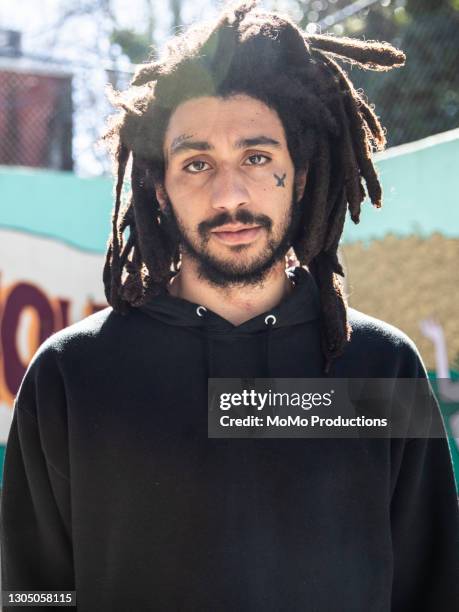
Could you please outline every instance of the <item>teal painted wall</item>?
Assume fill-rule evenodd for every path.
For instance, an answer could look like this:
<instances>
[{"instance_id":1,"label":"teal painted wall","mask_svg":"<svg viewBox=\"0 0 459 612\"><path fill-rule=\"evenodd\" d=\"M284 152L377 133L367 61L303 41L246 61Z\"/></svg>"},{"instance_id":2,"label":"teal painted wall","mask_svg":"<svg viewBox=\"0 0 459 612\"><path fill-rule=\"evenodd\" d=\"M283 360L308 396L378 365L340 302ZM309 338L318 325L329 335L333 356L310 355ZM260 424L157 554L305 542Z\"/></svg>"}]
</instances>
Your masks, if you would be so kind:
<instances>
[{"instance_id":1,"label":"teal painted wall","mask_svg":"<svg viewBox=\"0 0 459 612\"><path fill-rule=\"evenodd\" d=\"M112 181L108 178L96 178L86 179L78 177L69 172L55 172L22 168L11 168L4 166L0 168L0 227L17 229L38 235L53 238L84 250L100 253L104 252L110 229L110 212L112 205Z\"/></svg>"},{"instance_id":2,"label":"teal painted wall","mask_svg":"<svg viewBox=\"0 0 459 612\"><path fill-rule=\"evenodd\" d=\"M342 243L349 243L361 240L367 242L374 239L381 239L390 232L400 237L415 234L426 237L437 231L446 237L459 237L459 174L458 170L459 158L459 129L391 149L377 156L377 167L383 190L383 205L381 209L375 209L367 199L363 204L360 223L356 225L347 217Z\"/></svg>"},{"instance_id":3,"label":"teal painted wall","mask_svg":"<svg viewBox=\"0 0 459 612\"><path fill-rule=\"evenodd\" d=\"M456 483L456 488L459 494L459 449L453 436L453 433L449 425L449 418L459 410L459 403L444 403L439 399L437 381L435 372L428 371L428 374L433 390L438 400L444 421L445 427L447 433L452 462L454 470ZM459 384L459 373L454 370L450 370L450 375L451 379Z\"/></svg>"}]
</instances>

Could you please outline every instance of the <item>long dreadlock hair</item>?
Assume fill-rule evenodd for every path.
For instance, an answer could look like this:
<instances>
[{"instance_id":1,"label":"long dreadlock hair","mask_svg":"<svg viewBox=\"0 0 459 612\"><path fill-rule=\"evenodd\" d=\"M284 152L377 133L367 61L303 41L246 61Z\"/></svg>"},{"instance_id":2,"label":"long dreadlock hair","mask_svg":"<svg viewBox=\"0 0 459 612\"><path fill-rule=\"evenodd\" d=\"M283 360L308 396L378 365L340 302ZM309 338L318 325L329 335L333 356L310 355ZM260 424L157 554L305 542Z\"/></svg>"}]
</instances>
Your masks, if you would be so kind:
<instances>
[{"instance_id":1,"label":"long dreadlock hair","mask_svg":"<svg viewBox=\"0 0 459 612\"><path fill-rule=\"evenodd\" d=\"M258 10L258 0L248 0L224 11L216 23L195 25L171 40L162 59L142 65L137 71L127 92L112 92L112 101L119 110L111 119L104 137L112 149L117 175L111 235L108 245L103 276L106 298L114 310L122 314L161 293L172 276L181 267L179 246L161 226L161 213L154 186L163 183L165 170L162 145L170 116L179 104L189 99L204 96L226 97L236 93L249 95L263 102L278 113L285 130L289 151L296 171L308 167L308 177L301 205L299 229L291 245L300 264L309 268L319 288L321 305L321 340L327 373L333 360L342 353L352 331L347 320L347 304L340 276L345 277L337 252L347 209L353 222L358 224L366 189L373 206L381 208L381 187L371 157L372 151L385 148L385 134L380 122L361 92L355 90L345 71L336 63L336 57L366 69L384 71L404 64L405 54L388 44L327 35L306 35L287 16ZM122 195L125 171L131 161L131 194L124 202Z\"/></svg>"}]
</instances>

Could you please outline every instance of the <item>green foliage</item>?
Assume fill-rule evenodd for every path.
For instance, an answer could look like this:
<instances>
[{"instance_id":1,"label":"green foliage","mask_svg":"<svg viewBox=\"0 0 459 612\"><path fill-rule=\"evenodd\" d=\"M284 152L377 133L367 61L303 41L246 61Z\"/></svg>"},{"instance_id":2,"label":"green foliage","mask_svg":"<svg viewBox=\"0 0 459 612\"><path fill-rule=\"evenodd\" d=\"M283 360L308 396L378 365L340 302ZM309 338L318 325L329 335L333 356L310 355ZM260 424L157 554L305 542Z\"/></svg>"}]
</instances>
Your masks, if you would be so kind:
<instances>
[{"instance_id":1,"label":"green foliage","mask_svg":"<svg viewBox=\"0 0 459 612\"><path fill-rule=\"evenodd\" d=\"M435 13L444 8L449 8L451 4L450 0L406 0L405 6L408 12L413 15L417 15L421 16L425 15L429 13Z\"/></svg>"},{"instance_id":2,"label":"green foliage","mask_svg":"<svg viewBox=\"0 0 459 612\"><path fill-rule=\"evenodd\" d=\"M407 13L411 18L403 23L392 22L392 32L390 36L381 36L381 24L375 19L367 19L366 37L387 40L403 49L407 57L406 65L402 68L385 74L366 73L356 70L351 71L356 86L364 88L371 102L375 103L377 112L388 131L388 145L395 145L419 139L440 132L455 128L459 125L459 74L457 67L459 60L459 15L448 9L417 11L416 15L408 12L409 4L407 4ZM387 27L385 33L389 33Z\"/></svg>"},{"instance_id":3,"label":"green foliage","mask_svg":"<svg viewBox=\"0 0 459 612\"><path fill-rule=\"evenodd\" d=\"M364 89L370 102L375 104L376 110L387 130L388 145L392 146L415 140L459 126L459 47L459 0L381 0L347 18L341 17L336 25L328 27L322 25L321 31L389 42L402 49L407 54L407 62L403 68L384 73L364 72L357 68L348 67L348 71L356 87ZM293 15L301 9L303 16L299 24L309 30L311 22L326 23L327 16L335 16L353 4L347 0L292 0Z\"/></svg>"},{"instance_id":4,"label":"green foliage","mask_svg":"<svg viewBox=\"0 0 459 612\"><path fill-rule=\"evenodd\" d=\"M137 32L130 29L114 29L111 34L110 41L112 44L116 44L120 46L124 54L129 58L131 62L135 64L144 62L152 53L153 49L152 48L153 42L147 34Z\"/></svg>"},{"instance_id":5,"label":"green foliage","mask_svg":"<svg viewBox=\"0 0 459 612\"><path fill-rule=\"evenodd\" d=\"M362 11L341 24L344 28L343 34L371 39L387 41L402 49L407 57L405 67L385 73L364 72L356 68L348 69L355 86L364 90L370 102L375 105L376 111L387 130L388 145L393 146L459 127L459 72L457 68L459 61L459 12L450 7L452 0L407 0L405 7L397 6L395 2L383 7L378 2L366 12ZM355 25L357 17L361 24L361 30L355 31Z\"/></svg>"}]
</instances>

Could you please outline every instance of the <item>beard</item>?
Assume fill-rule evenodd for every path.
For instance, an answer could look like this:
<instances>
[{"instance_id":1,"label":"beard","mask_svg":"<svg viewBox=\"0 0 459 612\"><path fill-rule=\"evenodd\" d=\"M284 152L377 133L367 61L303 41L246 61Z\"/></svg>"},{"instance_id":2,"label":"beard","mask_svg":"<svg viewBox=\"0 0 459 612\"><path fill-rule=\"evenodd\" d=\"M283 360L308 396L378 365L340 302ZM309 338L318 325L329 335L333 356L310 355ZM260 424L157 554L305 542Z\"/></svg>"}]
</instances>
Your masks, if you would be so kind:
<instances>
[{"instance_id":1,"label":"beard","mask_svg":"<svg viewBox=\"0 0 459 612\"><path fill-rule=\"evenodd\" d=\"M178 218L167 193L165 205L161 219L161 225L172 244L179 244L181 253L190 257L196 264L198 277L219 288L238 287L261 284L275 264L284 259L298 232L301 215L301 208L300 203L296 202L296 188L289 209L280 224L276 237L272 230L272 220L266 215L255 215L244 209L238 210L233 217L228 212L223 212L211 220L202 222L197 226L198 242L191 236L189 231ZM211 230L223 225L237 222L244 225L260 225L269 237L266 244L257 256L243 259L242 255L238 261L219 259L208 250L208 243L211 237ZM250 246L245 244L231 246L232 253L242 253Z\"/></svg>"}]
</instances>

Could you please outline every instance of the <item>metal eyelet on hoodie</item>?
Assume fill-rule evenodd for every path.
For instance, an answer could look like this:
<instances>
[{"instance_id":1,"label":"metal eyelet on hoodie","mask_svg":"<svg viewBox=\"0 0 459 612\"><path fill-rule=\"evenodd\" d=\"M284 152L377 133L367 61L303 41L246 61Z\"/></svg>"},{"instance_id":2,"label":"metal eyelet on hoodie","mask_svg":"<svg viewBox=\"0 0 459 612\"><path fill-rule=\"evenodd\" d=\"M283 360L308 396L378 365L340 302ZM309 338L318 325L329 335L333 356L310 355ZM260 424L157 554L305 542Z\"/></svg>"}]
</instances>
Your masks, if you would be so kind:
<instances>
[{"instance_id":1,"label":"metal eyelet on hoodie","mask_svg":"<svg viewBox=\"0 0 459 612\"><path fill-rule=\"evenodd\" d=\"M277 321L276 317L273 315L271 314L266 316L264 321L266 325L269 325L269 321L271 321L271 325L275 325Z\"/></svg>"},{"instance_id":2,"label":"metal eyelet on hoodie","mask_svg":"<svg viewBox=\"0 0 459 612\"><path fill-rule=\"evenodd\" d=\"M198 306L196 309L196 314L200 317L204 316L203 315L203 312L207 312L207 309L203 306Z\"/></svg>"}]
</instances>

